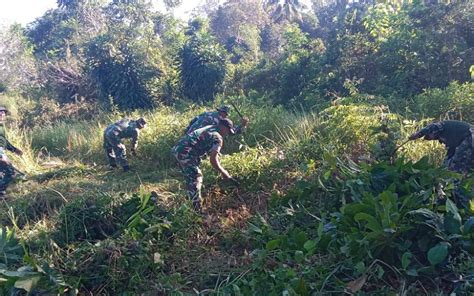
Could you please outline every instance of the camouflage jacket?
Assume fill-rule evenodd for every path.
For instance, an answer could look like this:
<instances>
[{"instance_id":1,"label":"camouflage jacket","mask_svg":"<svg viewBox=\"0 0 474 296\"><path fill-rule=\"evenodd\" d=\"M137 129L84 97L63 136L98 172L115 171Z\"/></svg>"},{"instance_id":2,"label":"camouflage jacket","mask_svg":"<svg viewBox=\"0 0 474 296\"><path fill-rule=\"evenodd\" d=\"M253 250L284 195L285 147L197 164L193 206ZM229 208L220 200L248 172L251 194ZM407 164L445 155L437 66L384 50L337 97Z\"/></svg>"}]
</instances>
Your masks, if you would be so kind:
<instances>
[{"instance_id":1,"label":"camouflage jacket","mask_svg":"<svg viewBox=\"0 0 474 296\"><path fill-rule=\"evenodd\" d=\"M199 115L192 119L185 131L186 135L196 130L206 126L213 125L218 125L221 118L218 111L213 111L211 112L205 112ZM239 125L235 127L235 134L241 133L243 129L242 126Z\"/></svg>"},{"instance_id":2,"label":"camouflage jacket","mask_svg":"<svg viewBox=\"0 0 474 296\"><path fill-rule=\"evenodd\" d=\"M112 124L107 127L105 131L105 136L110 140L117 143L112 144L120 144L121 140L127 138L131 138L131 146L134 151L138 146L138 138L140 131L135 121L126 119L123 119Z\"/></svg>"},{"instance_id":3,"label":"camouflage jacket","mask_svg":"<svg viewBox=\"0 0 474 296\"><path fill-rule=\"evenodd\" d=\"M430 139L437 140L444 144L448 150L447 155L448 158L452 157L455 153L456 149L463 141L465 139L470 136L472 137L471 132L473 128L471 125L465 122L453 120L446 120L448 121L435 122L428 125L416 133L416 138L426 137L426 139Z\"/></svg>"},{"instance_id":4,"label":"camouflage jacket","mask_svg":"<svg viewBox=\"0 0 474 296\"><path fill-rule=\"evenodd\" d=\"M207 126L196 130L188 134L181 138L177 145L173 147L173 151L177 158L182 160L187 159L195 159L200 158L212 151L217 151L219 154L223 144L223 140L222 136L218 132L216 126Z\"/></svg>"}]
</instances>

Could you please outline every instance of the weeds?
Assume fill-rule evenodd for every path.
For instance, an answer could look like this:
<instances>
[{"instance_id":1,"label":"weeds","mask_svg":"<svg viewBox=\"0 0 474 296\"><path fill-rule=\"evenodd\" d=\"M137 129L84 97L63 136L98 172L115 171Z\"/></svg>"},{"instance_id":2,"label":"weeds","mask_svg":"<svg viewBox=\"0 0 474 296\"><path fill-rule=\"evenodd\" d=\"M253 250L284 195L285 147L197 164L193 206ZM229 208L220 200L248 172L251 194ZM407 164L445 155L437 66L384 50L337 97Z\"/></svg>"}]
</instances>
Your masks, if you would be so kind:
<instances>
[{"instance_id":1,"label":"weeds","mask_svg":"<svg viewBox=\"0 0 474 296\"><path fill-rule=\"evenodd\" d=\"M119 293L138 294L146 290L153 294L189 293L247 295L314 294L379 291L416 293L424 290L442 292L449 290L449 285L435 285L426 281L426 277L449 277L461 273L464 279L456 291L470 291L472 266L468 263L472 255L472 221L467 210L458 206L452 195L453 181L459 177L434 166L442 157L442 148L429 142L410 142L399 150L399 156L389 157L394 147L426 122L416 124L390 112L384 107L346 105L334 106L318 114L291 112L242 99L239 104L240 111L250 117L251 126L242 136L226 138L221 164L242 182L240 188L226 185L205 160L202 165L204 176L204 217L194 213L185 195L181 174L169 152L191 118L205 108L195 108L182 114L168 107L142 113L115 114L90 122L57 122L53 125L22 130L12 125L9 132L13 141L25 150L24 158L11 157L16 164L30 174L28 181L13 186L9 198L0 205L1 211L8 213L1 221L16 233L31 261L21 262L5 270L16 272L24 264L32 267L29 278L53 273L63 275L65 285L51 281L46 286L63 293L77 289L81 293L112 295ZM106 171L102 147L102 132L107 124L123 116L134 118L143 115L149 124L140 135L138 156L129 158L134 172ZM40 291L46 282L40 280L34 291ZM17 277L8 281L9 287L22 277ZM48 272L42 267L45 262L51 268Z\"/></svg>"}]
</instances>

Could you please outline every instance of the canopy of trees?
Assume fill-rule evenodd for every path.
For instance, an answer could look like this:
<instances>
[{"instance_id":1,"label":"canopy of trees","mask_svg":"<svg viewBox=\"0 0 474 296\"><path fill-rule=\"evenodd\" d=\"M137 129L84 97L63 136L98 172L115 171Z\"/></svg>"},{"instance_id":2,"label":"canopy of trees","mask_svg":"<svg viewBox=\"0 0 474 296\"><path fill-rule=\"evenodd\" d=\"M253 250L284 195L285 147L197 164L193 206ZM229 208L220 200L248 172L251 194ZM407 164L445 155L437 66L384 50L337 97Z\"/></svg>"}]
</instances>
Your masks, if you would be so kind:
<instances>
[{"instance_id":1,"label":"canopy of trees","mask_svg":"<svg viewBox=\"0 0 474 296\"><path fill-rule=\"evenodd\" d=\"M424 89L445 87L452 81L465 82L471 79L470 67L474 64L472 4L467 1L455 1L448 4L416 2L410 3L382 2L313 1L310 7L307 2L291 1L228 0L219 4L209 2L195 11L202 16L185 24L171 16L154 11L147 0L114 1L90 0L59 0L57 9L50 10L25 28L16 26L2 29L0 38L11 41L0 51L2 63L10 66L0 75L0 82L4 90L25 91L32 88L40 90L38 94L53 98L59 102L90 101L108 106L115 105L122 109L151 108L160 103L172 104L180 100L203 102L213 100L218 93L229 95L256 91L272 98L273 104L314 106L324 105L335 99L355 92L375 96L390 97L393 105L403 106ZM172 11L182 1L165 1L165 5ZM19 57L23 57L25 63L17 64Z\"/></svg>"}]
</instances>

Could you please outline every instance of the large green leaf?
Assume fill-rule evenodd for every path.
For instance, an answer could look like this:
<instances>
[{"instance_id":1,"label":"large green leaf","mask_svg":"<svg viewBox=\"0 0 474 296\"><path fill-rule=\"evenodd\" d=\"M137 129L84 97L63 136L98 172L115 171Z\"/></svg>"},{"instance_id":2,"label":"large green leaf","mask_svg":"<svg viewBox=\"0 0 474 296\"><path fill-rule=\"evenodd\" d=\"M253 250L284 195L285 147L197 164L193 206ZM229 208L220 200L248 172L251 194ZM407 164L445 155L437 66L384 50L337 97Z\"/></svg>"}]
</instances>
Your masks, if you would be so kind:
<instances>
[{"instance_id":1,"label":"large green leaf","mask_svg":"<svg viewBox=\"0 0 474 296\"><path fill-rule=\"evenodd\" d=\"M355 215L354 219L359 222L360 221L365 221L367 222L366 226L371 230L375 232L383 232L383 229L381 225L378 220L374 217L368 214L364 213L359 213Z\"/></svg>"},{"instance_id":2,"label":"large green leaf","mask_svg":"<svg viewBox=\"0 0 474 296\"><path fill-rule=\"evenodd\" d=\"M453 218L459 222L460 224L461 222L461 217L459 213L459 211L456 205L449 199L447 199L446 202L446 209L448 213L452 214Z\"/></svg>"},{"instance_id":3,"label":"large green leaf","mask_svg":"<svg viewBox=\"0 0 474 296\"><path fill-rule=\"evenodd\" d=\"M414 255L410 252L405 252L402 257L402 265L403 269L407 269L411 261L411 259L413 256Z\"/></svg>"},{"instance_id":4,"label":"large green leaf","mask_svg":"<svg viewBox=\"0 0 474 296\"><path fill-rule=\"evenodd\" d=\"M21 278L14 282L16 283L14 284L15 288L22 289L28 292L31 292L41 278L40 274L32 277Z\"/></svg>"},{"instance_id":5,"label":"large green leaf","mask_svg":"<svg viewBox=\"0 0 474 296\"><path fill-rule=\"evenodd\" d=\"M431 248L428 252L428 258L429 262L433 265L439 264L440 263L447 257L448 253L449 244L445 242L440 242L435 246Z\"/></svg>"},{"instance_id":6,"label":"large green leaf","mask_svg":"<svg viewBox=\"0 0 474 296\"><path fill-rule=\"evenodd\" d=\"M447 232L451 234L459 234L461 231L461 221L460 221L454 217L451 213L449 213L445 215L444 220L444 227Z\"/></svg>"},{"instance_id":7,"label":"large green leaf","mask_svg":"<svg viewBox=\"0 0 474 296\"><path fill-rule=\"evenodd\" d=\"M314 240L309 240L304 243L304 249L308 251L308 252L314 249L315 249L315 248L317 244Z\"/></svg>"},{"instance_id":8,"label":"large green leaf","mask_svg":"<svg viewBox=\"0 0 474 296\"><path fill-rule=\"evenodd\" d=\"M267 243L265 248L267 249L265 250L273 250L277 248L280 244L280 239L273 239L275 240L271 240L268 242Z\"/></svg>"},{"instance_id":9,"label":"large green leaf","mask_svg":"<svg viewBox=\"0 0 474 296\"><path fill-rule=\"evenodd\" d=\"M470 217L465 223L463 227L463 230L465 234L468 234L474 232L474 217Z\"/></svg>"}]
</instances>

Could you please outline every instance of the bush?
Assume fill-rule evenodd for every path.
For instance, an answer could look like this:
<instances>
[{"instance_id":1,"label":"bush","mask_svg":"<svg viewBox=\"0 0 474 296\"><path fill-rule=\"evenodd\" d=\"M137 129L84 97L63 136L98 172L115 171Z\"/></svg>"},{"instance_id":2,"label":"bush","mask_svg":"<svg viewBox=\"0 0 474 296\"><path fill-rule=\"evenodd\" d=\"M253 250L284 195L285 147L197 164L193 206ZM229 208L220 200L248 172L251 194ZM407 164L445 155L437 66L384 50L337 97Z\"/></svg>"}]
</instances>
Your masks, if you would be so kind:
<instances>
[{"instance_id":1,"label":"bush","mask_svg":"<svg viewBox=\"0 0 474 296\"><path fill-rule=\"evenodd\" d=\"M474 83L472 82L461 84L457 82L452 82L447 88L443 89L436 88L427 90L423 93L415 97L413 108L423 115L429 117L443 119L454 119L467 121L474 124Z\"/></svg>"},{"instance_id":2,"label":"bush","mask_svg":"<svg viewBox=\"0 0 474 296\"><path fill-rule=\"evenodd\" d=\"M426 277L443 277L459 273L453 265L461 258L472 258L473 222L466 210L458 208L452 200L452 183L460 176L428 164L427 158L416 162L406 162L400 159L394 165L385 162L358 166L350 162L337 161L337 166L328 171L326 166L319 167L314 181L299 181L284 197L274 193L273 206L267 219L257 216L249 226L248 237L256 249L252 252L253 269L228 289L244 294L264 291L268 294L276 294L284 290L297 294L309 294L350 289L354 292L361 290L366 292L398 290L400 286L406 284L408 290L417 291L417 281L427 286L433 285ZM439 285L431 290L443 291L449 287ZM384 286L383 281L390 279L392 288ZM360 282L357 288L353 287L356 281Z\"/></svg>"},{"instance_id":3,"label":"bush","mask_svg":"<svg viewBox=\"0 0 474 296\"><path fill-rule=\"evenodd\" d=\"M97 84L101 91L101 101L106 104L116 105L122 109L150 108L156 105L159 98L153 96L154 93L159 93L155 88L155 80L162 75L162 65L161 58L158 51L148 52L148 47L138 41L124 40L118 40L109 35L98 37L90 43L87 52L87 63L91 77Z\"/></svg>"},{"instance_id":4,"label":"bush","mask_svg":"<svg viewBox=\"0 0 474 296\"><path fill-rule=\"evenodd\" d=\"M183 94L189 99L196 102L207 102L213 100L215 96L222 88L226 72L226 61L225 50L220 46L212 35L207 31L207 27L205 23L201 24L196 20L191 25L190 33L190 38L183 47L180 52L181 64L181 77L183 90ZM192 25L199 27L193 32Z\"/></svg>"}]
</instances>

